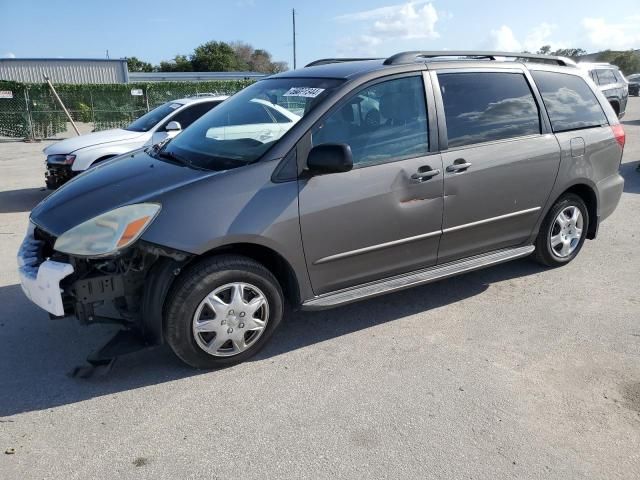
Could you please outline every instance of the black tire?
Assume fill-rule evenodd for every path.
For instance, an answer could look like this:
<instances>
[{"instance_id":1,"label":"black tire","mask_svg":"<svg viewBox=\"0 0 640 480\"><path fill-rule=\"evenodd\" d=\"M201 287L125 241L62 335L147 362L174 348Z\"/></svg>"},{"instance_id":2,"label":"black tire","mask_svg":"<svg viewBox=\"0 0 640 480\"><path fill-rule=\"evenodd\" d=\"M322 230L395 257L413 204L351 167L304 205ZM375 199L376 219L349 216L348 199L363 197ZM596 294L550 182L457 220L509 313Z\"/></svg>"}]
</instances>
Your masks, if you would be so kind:
<instances>
[{"instance_id":1,"label":"black tire","mask_svg":"<svg viewBox=\"0 0 640 480\"><path fill-rule=\"evenodd\" d=\"M578 255L584 243L589 226L589 215L587 207L582 198L575 194L567 193L560 197L548 212L541 226L535 242L536 249L534 253L534 258L537 262L550 267L558 267L569 263ZM568 256L564 257L559 256L554 250L551 245L551 237L554 232L554 227L555 221L559 214L570 207L576 207L579 209L583 219L583 226L581 236L575 248Z\"/></svg>"},{"instance_id":2,"label":"black tire","mask_svg":"<svg viewBox=\"0 0 640 480\"><path fill-rule=\"evenodd\" d=\"M249 258L237 255L222 255L204 259L185 270L176 281L169 294L165 306L165 317L164 328L165 338L176 355L185 363L195 368L204 369L227 367L244 361L257 353L267 342L282 320L283 312L283 295L280 285L272 273L261 264ZM242 282L256 287L263 293L268 305L268 319L262 333L248 349L232 356L214 356L199 346L193 331L194 316L199 305L215 289L234 282Z\"/></svg>"}]
</instances>

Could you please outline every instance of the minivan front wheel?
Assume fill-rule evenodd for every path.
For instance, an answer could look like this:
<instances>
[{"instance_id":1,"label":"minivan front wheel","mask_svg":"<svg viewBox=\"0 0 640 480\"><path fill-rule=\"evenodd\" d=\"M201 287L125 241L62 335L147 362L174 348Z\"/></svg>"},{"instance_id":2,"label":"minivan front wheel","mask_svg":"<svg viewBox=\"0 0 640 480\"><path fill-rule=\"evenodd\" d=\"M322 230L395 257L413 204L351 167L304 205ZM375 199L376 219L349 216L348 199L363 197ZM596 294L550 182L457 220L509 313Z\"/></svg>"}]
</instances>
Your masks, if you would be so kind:
<instances>
[{"instance_id":1,"label":"minivan front wheel","mask_svg":"<svg viewBox=\"0 0 640 480\"><path fill-rule=\"evenodd\" d=\"M560 266L568 263L577 256L585 240L589 222L588 210L583 200L575 194L565 194L556 202L548 213L544 220L536 240L536 245L535 257L538 262L548 266Z\"/></svg>"},{"instance_id":2,"label":"minivan front wheel","mask_svg":"<svg viewBox=\"0 0 640 480\"><path fill-rule=\"evenodd\" d=\"M282 319L283 309L283 295L277 280L263 265L249 258L233 255L226 255L206 259L183 272L172 289L165 308L165 336L172 349L181 360L193 367L207 369L227 366L242 362L257 353L268 340Z\"/></svg>"}]
</instances>

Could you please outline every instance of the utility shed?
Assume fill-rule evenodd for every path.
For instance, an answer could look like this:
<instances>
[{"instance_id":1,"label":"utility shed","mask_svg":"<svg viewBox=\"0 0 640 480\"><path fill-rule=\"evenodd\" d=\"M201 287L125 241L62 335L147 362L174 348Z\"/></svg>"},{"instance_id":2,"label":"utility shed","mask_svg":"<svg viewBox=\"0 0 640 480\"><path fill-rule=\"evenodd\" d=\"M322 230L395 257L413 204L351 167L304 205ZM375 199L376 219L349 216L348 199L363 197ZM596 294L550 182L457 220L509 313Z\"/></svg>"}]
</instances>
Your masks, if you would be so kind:
<instances>
[{"instance_id":1,"label":"utility shed","mask_svg":"<svg viewBox=\"0 0 640 480\"><path fill-rule=\"evenodd\" d=\"M54 84L105 84L128 83L128 69L126 59L62 59L40 58L5 58L0 60L0 80L7 80L25 83L42 83L46 74Z\"/></svg>"}]
</instances>

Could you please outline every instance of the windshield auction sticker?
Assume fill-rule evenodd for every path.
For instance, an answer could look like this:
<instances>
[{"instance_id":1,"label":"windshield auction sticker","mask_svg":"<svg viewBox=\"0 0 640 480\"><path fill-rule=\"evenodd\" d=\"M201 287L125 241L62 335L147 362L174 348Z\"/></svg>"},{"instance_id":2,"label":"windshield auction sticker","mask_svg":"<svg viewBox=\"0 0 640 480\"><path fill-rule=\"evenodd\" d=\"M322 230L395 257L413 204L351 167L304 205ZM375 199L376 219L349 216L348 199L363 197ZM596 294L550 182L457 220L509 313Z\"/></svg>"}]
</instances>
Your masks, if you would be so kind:
<instances>
[{"instance_id":1,"label":"windshield auction sticker","mask_svg":"<svg viewBox=\"0 0 640 480\"><path fill-rule=\"evenodd\" d=\"M292 87L282 96L286 97L291 96L299 97L303 97L314 98L321 94L325 89L321 88L303 87Z\"/></svg>"}]
</instances>

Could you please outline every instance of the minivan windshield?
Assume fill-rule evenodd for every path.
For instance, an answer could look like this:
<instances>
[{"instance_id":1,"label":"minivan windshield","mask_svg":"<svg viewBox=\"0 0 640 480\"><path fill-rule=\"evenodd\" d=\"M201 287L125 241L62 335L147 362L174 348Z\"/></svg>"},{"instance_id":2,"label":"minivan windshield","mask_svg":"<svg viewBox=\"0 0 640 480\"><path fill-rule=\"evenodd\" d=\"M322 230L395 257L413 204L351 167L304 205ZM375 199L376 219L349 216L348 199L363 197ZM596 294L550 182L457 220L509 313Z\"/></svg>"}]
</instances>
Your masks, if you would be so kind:
<instances>
[{"instance_id":1,"label":"minivan windshield","mask_svg":"<svg viewBox=\"0 0 640 480\"><path fill-rule=\"evenodd\" d=\"M225 170L248 164L257 160L303 117L307 114L343 81L335 79L307 78L275 78L262 80L242 90L203 116L162 148L157 155L162 157L180 159L196 168L212 170Z\"/></svg>"},{"instance_id":2,"label":"minivan windshield","mask_svg":"<svg viewBox=\"0 0 640 480\"><path fill-rule=\"evenodd\" d=\"M158 107L150 111L133 122L124 129L137 132L147 132L167 116L179 108L183 106L183 104L175 102L169 102Z\"/></svg>"}]
</instances>

